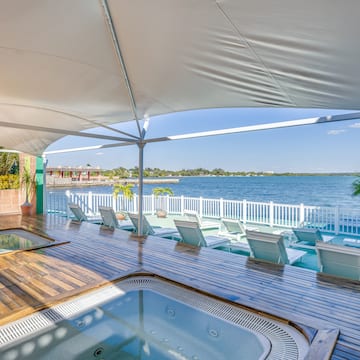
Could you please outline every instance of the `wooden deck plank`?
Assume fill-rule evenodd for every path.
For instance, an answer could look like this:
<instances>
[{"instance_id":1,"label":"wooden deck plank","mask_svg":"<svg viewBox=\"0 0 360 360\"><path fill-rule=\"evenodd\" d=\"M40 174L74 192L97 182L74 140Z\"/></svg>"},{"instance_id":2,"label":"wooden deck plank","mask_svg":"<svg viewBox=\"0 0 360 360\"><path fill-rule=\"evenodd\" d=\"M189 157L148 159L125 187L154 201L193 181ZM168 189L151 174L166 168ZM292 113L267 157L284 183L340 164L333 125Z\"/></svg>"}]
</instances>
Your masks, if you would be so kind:
<instances>
[{"instance_id":1,"label":"wooden deck plank","mask_svg":"<svg viewBox=\"0 0 360 360\"><path fill-rule=\"evenodd\" d=\"M338 279L308 270L289 266L280 266L253 260L243 256L205 248L198 249L169 240L150 237L142 241L121 230L111 231L99 226L87 223L77 224L56 216L41 216L28 218L10 217L0 217L0 228L23 227L60 241L70 241L69 243L39 250L5 254L0 256L0 323L5 323L16 318L98 287L137 271L147 271L253 309L261 313L266 313L314 328L321 327L339 328L340 334L331 359L360 359L360 282Z\"/></svg>"}]
</instances>

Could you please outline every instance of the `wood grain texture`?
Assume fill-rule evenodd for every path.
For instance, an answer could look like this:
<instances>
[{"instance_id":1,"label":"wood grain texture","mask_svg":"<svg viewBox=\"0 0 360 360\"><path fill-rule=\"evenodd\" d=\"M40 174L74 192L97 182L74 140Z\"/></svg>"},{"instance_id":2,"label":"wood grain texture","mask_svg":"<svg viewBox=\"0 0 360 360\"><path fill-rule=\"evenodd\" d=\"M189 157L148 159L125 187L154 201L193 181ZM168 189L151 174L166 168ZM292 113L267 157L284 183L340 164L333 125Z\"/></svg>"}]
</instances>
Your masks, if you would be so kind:
<instances>
[{"instance_id":1,"label":"wood grain texture","mask_svg":"<svg viewBox=\"0 0 360 360\"><path fill-rule=\"evenodd\" d=\"M0 217L0 229L19 228L27 229L52 238L59 242L70 241L60 245L29 251L24 251L0 255L0 325L117 280L122 277L139 272L148 272L167 278L198 290L253 309L258 312L272 315L303 327L305 333L321 342L333 341L338 328L339 334L331 359L360 359L360 282L337 278L288 265L282 266L254 260L243 256L206 248L196 248L169 240L153 237L140 240L126 231L106 229L98 225L86 223L76 223L54 215L33 217L7 216ZM320 345L315 351L322 351ZM313 331L321 328L321 332Z\"/></svg>"}]
</instances>

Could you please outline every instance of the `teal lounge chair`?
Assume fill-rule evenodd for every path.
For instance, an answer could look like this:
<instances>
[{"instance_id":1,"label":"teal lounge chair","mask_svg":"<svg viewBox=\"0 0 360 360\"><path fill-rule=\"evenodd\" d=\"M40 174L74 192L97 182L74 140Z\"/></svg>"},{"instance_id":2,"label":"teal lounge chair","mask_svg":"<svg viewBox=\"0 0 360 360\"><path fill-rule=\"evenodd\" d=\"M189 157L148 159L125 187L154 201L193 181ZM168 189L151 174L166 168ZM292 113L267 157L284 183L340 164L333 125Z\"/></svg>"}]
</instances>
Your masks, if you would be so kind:
<instances>
[{"instance_id":1,"label":"teal lounge chair","mask_svg":"<svg viewBox=\"0 0 360 360\"><path fill-rule=\"evenodd\" d=\"M103 224L103 225L108 227L111 228L116 228L124 230L132 231L135 229L134 228L131 221L123 220L118 220L114 211L112 207L99 206L99 210L102 218Z\"/></svg>"},{"instance_id":2,"label":"teal lounge chair","mask_svg":"<svg viewBox=\"0 0 360 360\"><path fill-rule=\"evenodd\" d=\"M81 222L84 221L93 223L98 224L102 224L102 220L101 216L91 216L91 217L86 215L78 204L72 203L68 203L68 206L74 216L74 220Z\"/></svg>"},{"instance_id":3,"label":"teal lounge chair","mask_svg":"<svg viewBox=\"0 0 360 360\"><path fill-rule=\"evenodd\" d=\"M264 260L278 264L292 264L300 259L307 253L304 251L286 248L284 243L284 239L282 235L266 233L255 231L246 230L246 234L248 243L250 247L251 255L254 258Z\"/></svg>"},{"instance_id":4,"label":"teal lounge chair","mask_svg":"<svg viewBox=\"0 0 360 360\"><path fill-rule=\"evenodd\" d=\"M176 226L181 236L181 242L196 246L200 246L213 248L221 246L225 246L229 244L230 240L226 238L217 236L204 236L199 226L198 222L194 221L180 220L174 220Z\"/></svg>"},{"instance_id":5,"label":"teal lounge chair","mask_svg":"<svg viewBox=\"0 0 360 360\"><path fill-rule=\"evenodd\" d=\"M213 229L219 229L220 227L220 223L216 222L208 221L202 221L200 217L196 211L188 210L184 210L184 212L183 213L186 219L187 220L197 222L199 225L200 229L204 230Z\"/></svg>"},{"instance_id":6,"label":"teal lounge chair","mask_svg":"<svg viewBox=\"0 0 360 360\"><path fill-rule=\"evenodd\" d=\"M152 227L148 221L145 215L143 215L143 235L151 235L166 238L175 239L180 238L180 235L175 228ZM135 213L128 213L128 215L135 229L135 232L138 233L138 228L139 214Z\"/></svg>"},{"instance_id":7,"label":"teal lounge chair","mask_svg":"<svg viewBox=\"0 0 360 360\"><path fill-rule=\"evenodd\" d=\"M321 242L316 243L316 249L320 271L329 274L336 276L347 278L355 280L360 280L360 249L339 245L329 244Z\"/></svg>"},{"instance_id":8,"label":"teal lounge chair","mask_svg":"<svg viewBox=\"0 0 360 360\"><path fill-rule=\"evenodd\" d=\"M322 236L322 235L318 229L308 228L292 228L293 232L295 236L295 242L292 242L292 246L294 245L298 247L310 248L314 248L317 242L327 242L331 241L334 237L328 236Z\"/></svg>"}]
</instances>

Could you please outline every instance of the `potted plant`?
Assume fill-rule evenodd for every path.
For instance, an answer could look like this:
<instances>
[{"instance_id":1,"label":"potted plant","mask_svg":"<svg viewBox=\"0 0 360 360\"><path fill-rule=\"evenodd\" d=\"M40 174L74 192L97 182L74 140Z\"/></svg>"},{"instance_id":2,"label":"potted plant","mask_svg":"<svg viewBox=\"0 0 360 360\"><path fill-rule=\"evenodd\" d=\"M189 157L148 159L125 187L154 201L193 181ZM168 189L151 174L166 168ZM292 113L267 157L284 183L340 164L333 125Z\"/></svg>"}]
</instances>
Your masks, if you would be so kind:
<instances>
[{"instance_id":1,"label":"potted plant","mask_svg":"<svg viewBox=\"0 0 360 360\"><path fill-rule=\"evenodd\" d=\"M21 185L25 192L25 201L21 206L21 210L23 215L31 215L32 205L31 200L34 193L35 192L36 184L35 174L32 174L29 166L24 166L21 176Z\"/></svg>"},{"instance_id":2,"label":"potted plant","mask_svg":"<svg viewBox=\"0 0 360 360\"><path fill-rule=\"evenodd\" d=\"M115 184L113 188L113 197L116 199L120 192L121 194L122 192L121 209L122 210L124 210L125 204L125 199L129 199L129 200L133 199L134 195L133 191L132 189L134 185L126 182L124 183ZM126 217L125 212L121 212L117 214L117 218L120 220L124 220Z\"/></svg>"},{"instance_id":3,"label":"potted plant","mask_svg":"<svg viewBox=\"0 0 360 360\"><path fill-rule=\"evenodd\" d=\"M157 199L159 196L163 196L162 197L160 200L161 207L157 209L156 208L156 213L157 217L161 218L165 218L167 216L167 212L165 209L165 200L164 195L170 195L170 196L174 195L174 194L171 188L167 187L155 187L152 192Z\"/></svg>"}]
</instances>

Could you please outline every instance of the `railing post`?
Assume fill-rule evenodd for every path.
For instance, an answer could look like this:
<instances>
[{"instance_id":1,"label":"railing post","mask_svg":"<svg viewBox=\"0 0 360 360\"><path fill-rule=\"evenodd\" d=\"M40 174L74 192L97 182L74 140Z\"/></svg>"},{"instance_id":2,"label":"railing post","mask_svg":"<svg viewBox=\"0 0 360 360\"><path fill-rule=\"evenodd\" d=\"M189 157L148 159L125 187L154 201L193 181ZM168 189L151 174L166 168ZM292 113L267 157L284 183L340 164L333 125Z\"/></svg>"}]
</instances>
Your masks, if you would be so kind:
<instances>
[{"instance_id":1,"label":"railing post","mask_svg":"<svg viewBox=\"0 0 360 360\"><path fill-rule=\"evenodd\" d=\"M66 215L68 219L70 216L70 210L68 206L67 205L70 201L71 203L71 194L70 190L66 190L65 195L67 199L66 210Z\"/></svg>"},{"instance_id":2,"label":"railing post","mask_svg":"<svg viewBox=\"0 0 360 360\"><path fill-rule=\"evenodd\" d=\"M302 227L302 226L306 225L304 224L305 220L305 211L304 204L302 203L300 204L299 213L299 223L298 225Z\"/></svg>"},{"instance_id":3,"label":"railing post","mask_svg":"<svg viewBox=\"0 0 360 360\"><path fill-rule=\"evenodd\" d=\"M151 214L154 215L155 213L155 195L153 194L151 194Z\"/></svg>"},{"instance_id":4,"label":"railing post","mask_svg":"<svg viewBox=\"0 0 360 360\"><path fill-rule=\"evenodd\" d=\"M93 195L91 191L89 191L88 194L88 210L87 212L85 208L84 211L86 213L91 212L93 215L93 199L92 197Z\"/></svg>"},{"instance_id":5,"label":"railing post","mask_svg":"<svg viewBox=\"0 0 360 360\"><path fill-rule=\"evenodd\" d=\"M127 212L129 211L129 207L130 205L131 199L126 198L123 196L120 202L120 211L124 211Z\"/></svg>"},{"instance_id":6,"label":"railing post","mask_svg":"<svg viewBox=\"0 0 360 360\"><path fill-rule=\"evenodd\" d=\"M184 214L184 197L185 196L181 195L180 206L180 212L183 217Z\"/></svg>"},{"instance_id":7,"label":"railing post","mask_svg":"<svg viewBox=\"0 0 360 360\"><path fill-rule=\"evenodd\" d=\"M165 209L169 214L169 208L170 208L169 204L170 200L168 193L166 196L166 209Z\"/></svg>"},{"instance_id":8,"label":"railing post","mask_svg":"<svg viewBox=\"0 0 360 360\"><path fill-rule=\"evenodd\" d=\"M220 198L220 204L219 202L220 212L220 218L223 218L224 216L224 202L223 198Z\"/></svg>"},{"instance_id":9,"label":"railing post","mask_svg":"<svg viewBox=\"0 0 360 360\"><path fill-rule=\"evenodd\" d=\"M243 200L243 207L242 211L243 217L242 221L243 221L245 225L247 221L247 201L245 200Z\"/></svg>"},{"instance_id":10,"label":"railing post","mask_svg":"<svg viewBox=\"0 0 360 360\"><path fill-rule=\"evenodd\" d=\"M137 213L138 212L137 207L138 202L137 199L137 194L134 194L134 200L133 205L134 203L134 210L133 208L134 213Z\"/></svg>"},{"instance_id":11,"label":"railing post","mask_svg":"<svg viewBox=\"0 0 360 360\"><path fill-rule=\"evenodd\" d=\"M340 211L339 206L336 206L335 208L335 212L334 217L335 215L334 224L334 229L335 235L338 235L340 231L340 215L339 217Z\"/></svg>"},{"instance_id":12,"label":"railing post","mask_svg":"<svg viewBox=\"0 0 360 360\"><path fill-rule=\"evenodd\" d=\"M274 223L274 203L271 201L270 200L269 207L269 223L270 227L273 227Z\"/></svg>"},{"instance_id":13,"label":"railing post","mask_svg":"<svg viewBox=\"0 0 360 360\"><path fill-rule=\"evenodd\" d=\"M117 202L117 198L119 197L116 197L112 196L111 199L111 206L116 214L117 208L116 204Z\"/></svg>"},{"instance_id":14,"label":"railing post","mask_svg":"<svg viewBox=\"0 0 360 360\"><path fill-rule=\"evenodd\" d=\"M200 219L203 215L203 199L201 196L199 199L199 213Z\"/></svg>"}]
</instances>

